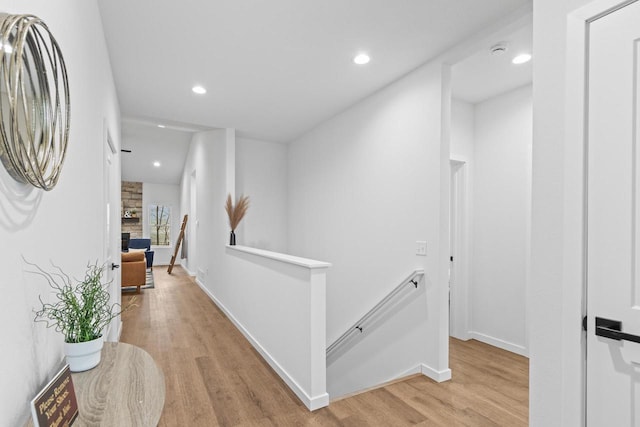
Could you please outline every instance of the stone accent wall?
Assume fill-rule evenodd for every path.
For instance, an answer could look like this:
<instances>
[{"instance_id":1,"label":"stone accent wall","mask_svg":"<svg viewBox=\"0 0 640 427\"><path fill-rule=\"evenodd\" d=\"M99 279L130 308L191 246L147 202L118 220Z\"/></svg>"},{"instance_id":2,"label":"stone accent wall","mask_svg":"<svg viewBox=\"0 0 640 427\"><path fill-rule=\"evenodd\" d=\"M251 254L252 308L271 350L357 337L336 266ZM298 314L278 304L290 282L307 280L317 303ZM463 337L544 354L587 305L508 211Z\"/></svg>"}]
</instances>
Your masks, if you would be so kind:
<instances>
[{"instance_id":1,"label":"stone accent wall","mask_svg":"<svg viewBox=\"0 0 640 427\"><path fill-rule=\"evenodd\" d=\"M141 182L132 182L122 181L121 186L121 197L122 203L121 216L125 217L125 211L133 212L135 209L135 219L122 219L122 232L129 232L131 238L142 238L143 236L142 224L143 206L142 196L143 192Z\"/></svg>"}]
</instances>

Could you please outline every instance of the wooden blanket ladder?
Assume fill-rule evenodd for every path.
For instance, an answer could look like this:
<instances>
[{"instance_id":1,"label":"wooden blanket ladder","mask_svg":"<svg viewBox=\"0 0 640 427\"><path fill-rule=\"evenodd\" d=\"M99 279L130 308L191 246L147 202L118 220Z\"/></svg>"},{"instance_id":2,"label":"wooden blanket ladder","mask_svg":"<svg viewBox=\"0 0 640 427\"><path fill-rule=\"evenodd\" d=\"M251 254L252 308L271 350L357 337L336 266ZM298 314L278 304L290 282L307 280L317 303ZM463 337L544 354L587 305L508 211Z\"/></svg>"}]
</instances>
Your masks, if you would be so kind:
<instances>
[{"instance_id":1,"label":"wooden blanket ladder","mask_svg":"<svg viewBox=\"0 0 640 427\"><path fill-rule=\"evenodd\" d=\"M170 264L167 270L169 274L171 274L174 266L175 261L177 257L180 246L184 238L185 230L188 219L188 215L186 214L185 213L183 220L180 232L177 241L174 253L171 259Z\"/></svg>"}]
</instances>

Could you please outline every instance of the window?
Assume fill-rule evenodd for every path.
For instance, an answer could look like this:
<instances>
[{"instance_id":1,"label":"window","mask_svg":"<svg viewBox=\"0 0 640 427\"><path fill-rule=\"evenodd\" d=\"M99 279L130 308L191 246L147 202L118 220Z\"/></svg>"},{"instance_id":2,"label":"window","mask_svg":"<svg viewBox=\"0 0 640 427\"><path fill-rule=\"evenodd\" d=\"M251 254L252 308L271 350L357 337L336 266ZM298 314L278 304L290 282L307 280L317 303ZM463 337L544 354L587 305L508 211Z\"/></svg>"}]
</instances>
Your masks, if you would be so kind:
<instances>
[{"instance_id":1,"label":"window","mask_svg":"<svg viewBox=\"0 0 640 427\"><path fill-rule=\"evenodd\" d=\"M170 206L154 205L149 205L149 233L151 240L151 245L162 246L170 246Z\"/></svg>"}]
</instances>

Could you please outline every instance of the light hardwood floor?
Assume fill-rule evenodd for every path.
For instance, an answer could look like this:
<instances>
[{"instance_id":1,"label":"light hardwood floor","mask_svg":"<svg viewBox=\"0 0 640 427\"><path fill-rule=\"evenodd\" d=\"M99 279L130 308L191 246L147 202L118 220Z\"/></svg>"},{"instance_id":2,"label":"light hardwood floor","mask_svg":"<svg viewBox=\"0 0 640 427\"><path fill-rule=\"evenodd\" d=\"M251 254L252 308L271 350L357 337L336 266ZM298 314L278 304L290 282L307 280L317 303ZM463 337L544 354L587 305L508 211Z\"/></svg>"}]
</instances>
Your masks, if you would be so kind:
<instances>
[{"instance_id":1,"label":"light hardwood floor","mask_svg":"<svg viewBox=\"0 0 640 427\"><path fill-rule=\"evenodd\" d=\"M453 372L453 380L439 384L423 376L417 376L348 398L332 402L329 407L309 412L224 315L180 267L175 268L172 275L168 275L165 267L154 267L155 288L140 291L137 307L123 315L122 341L139 346L151 354L165 374L166 402L159 426L467 426L526 426L528 417L528 359L473 340L466 342L451 339L450 365ZM132 295L122 294L125 303Z\"/></svg>"}]
</instances>

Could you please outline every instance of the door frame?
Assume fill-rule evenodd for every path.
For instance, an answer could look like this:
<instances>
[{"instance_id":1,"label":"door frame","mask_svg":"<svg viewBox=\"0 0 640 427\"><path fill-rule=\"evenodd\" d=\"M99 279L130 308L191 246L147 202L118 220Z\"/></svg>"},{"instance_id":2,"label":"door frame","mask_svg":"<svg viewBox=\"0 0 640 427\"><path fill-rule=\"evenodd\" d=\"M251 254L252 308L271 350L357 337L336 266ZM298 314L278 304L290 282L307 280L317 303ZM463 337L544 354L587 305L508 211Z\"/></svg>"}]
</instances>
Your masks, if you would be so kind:
<instances>
[{"instance_id":1,"label":"door frame","mask_svg":"<svg viewBox=\"0 0 640 427\"><path fill-rule=\"evenodd\" d=\"M469 254L469 214L468 192L468 166L467 161L451 158L450 163L451 172L450 201L451 205L450 220L450 253L454 260L450 272L450 281L455 281L456 285L450 291L449 335L455 338L463 340L469 340L469 327L470 319L468 300L469 289L468 282Z\"/></svg>"},{"instance_id":2,"label":"door frame","mask_svg":"<svg viewBox=\"0 0 640 427\"><path fill-rule=\"evenodd\" d=\"M565 346L561 353L560 368L566 388L562 394L562 406L567 409L563 417L567 420L580 418L583 426L586 422L586 334L576 326L576 319L580 319L586 315L587 291L586 272L587 250L586 242L587 232L587 181L588 165L587 150L588 136L587 132L588 118L588 68L589 26L592 21L639 0L595 0L569 13L567 17L567 72L565 78L566 95L565 104L565 152L563 160L564 179L563 209L564 207L563 228L564 244L562 262L563 271L562 300L563 311L561 329Z\"/></svg>"},{"instance_id":3,"label":"door frame","mask_svg":"<svg viewBox=\"0 0 640 427\"><path fill-rule=\"evenodd\" d=\"M121 199L120 192L121 172L118 166L118 150L115 144L105 118L103 122L103 151L104 155L103 162L103 206L110 209L104 211L104 239L103 248L106 274L110 281L110 304L121 305L121 281L120 270L113 270L108 260L117 265L121 264L120 256L121 246L117 236L121 234L121 225L119 215L115 214L120 211ZM122 329L121 317L117 315L108 326L105 336L105 341L118 342Z\"/></svg>"},{"instance_id":4,"label":"door frame","mask_svg":"<svg viewBox=\"0 0 640 427\"><path fill-rule=\"evenodd\" d=\"M197 229L199 224L198 219L197 202L197 170L193 169L189 176L189 219L188 223L187 258L188 273L192 276L196 276L198 269L197 265L198 255L197 247L198 231Z\"/></svg>"}]
</instances>

